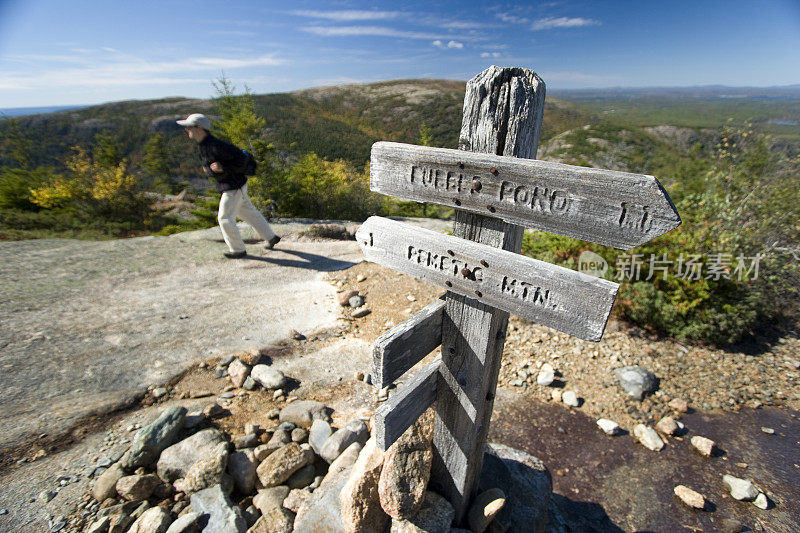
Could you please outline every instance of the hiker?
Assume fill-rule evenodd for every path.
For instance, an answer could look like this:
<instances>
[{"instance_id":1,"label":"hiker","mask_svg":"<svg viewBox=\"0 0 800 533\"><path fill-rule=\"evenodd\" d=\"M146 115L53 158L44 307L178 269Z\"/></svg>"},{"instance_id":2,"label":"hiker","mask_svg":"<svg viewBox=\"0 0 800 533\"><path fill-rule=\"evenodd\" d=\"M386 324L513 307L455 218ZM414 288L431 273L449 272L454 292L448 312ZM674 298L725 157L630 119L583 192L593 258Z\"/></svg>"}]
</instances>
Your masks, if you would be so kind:
<instances>
[{"instance_id":1,"label":"hiker","mask_svg":"<svg viewBox=\"0 0 800 533\"><path fill-rule=\"evenodd\" d=\"M253 205L247 194L247 177L245 173L248 164L249 156L242 150L231 144L216 138L210 133L211 121L202 114L196 113L189 115L186 119L176 121L179 125L183 126L189 138L198 143L202 165L205 173L216 182L216 188L221 194L218 215L218 220L224 240L230 250L223 254L226 258L234 259L246 257L246 248L236 224L237 216L252 226L260 237L266 242L266 249L271 249L281 240L271 228L264 217Z\"/></svg>"}]
</instances>

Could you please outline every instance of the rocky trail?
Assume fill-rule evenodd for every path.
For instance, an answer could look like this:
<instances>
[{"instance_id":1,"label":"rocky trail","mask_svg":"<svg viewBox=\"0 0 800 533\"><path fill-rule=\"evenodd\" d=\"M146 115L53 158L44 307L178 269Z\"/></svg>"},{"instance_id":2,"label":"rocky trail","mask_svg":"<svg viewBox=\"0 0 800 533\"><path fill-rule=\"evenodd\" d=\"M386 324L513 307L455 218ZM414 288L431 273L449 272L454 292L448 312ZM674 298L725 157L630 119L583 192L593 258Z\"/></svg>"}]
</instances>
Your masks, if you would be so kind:
<instances>
[{"instance_id":1,"label":"rocky trail","mask_svg":"<svg viewBox=\"0 0 800 533\"><path fill-rule=\"evenodd\" d=\"M271 516L270 522L311 520L307 505L333 465L319 453L329 434L349 428L366 450L372 412L393 390L377 391L368 383L373 340L441 295L435 287L370 263L362 263L356 243L306 237L309 223L292 222L274 227L284 238L278 250L268 252L249 243L249 261L223 261L217 229L159 238L101 242L39 241L0 243L2 267L0 436L0 531L82 531L104 521L122 531L137 519L139 532L190 514L212 500L255 528L259 515ZM726 351L679 344L613 321L600 343L583 342L512 316L489 441L505 444L543 460L553 484L548 531L800 531L800 434L798 430L800 343L796 336L762 336L752 346ZM166 412L181 413L177 439L197 438L198 430L216 432L203 469L197 468L188 487L188 465L175 480L150 464L126 465L121 486L108 481L141 432ZM283 486L302 470L307 478L281 496L248 496L240 485L215 494L211 489L242 477L231 464L252 464L262 491ZM278 451L297 467L274 485L260 465ZM305 406L324 406L326 415L290 421L292 405ZM356 308L336 296L353 289L363 297ZM740 478L746 498L738 502L729 485ZM212 445L221 439L233 442L223 452ZM508 498L506 512L523 504ZM440 221L421 222L442 230ZM677 490L680 484L698 495Z\"/></svg>"}]
</instances>

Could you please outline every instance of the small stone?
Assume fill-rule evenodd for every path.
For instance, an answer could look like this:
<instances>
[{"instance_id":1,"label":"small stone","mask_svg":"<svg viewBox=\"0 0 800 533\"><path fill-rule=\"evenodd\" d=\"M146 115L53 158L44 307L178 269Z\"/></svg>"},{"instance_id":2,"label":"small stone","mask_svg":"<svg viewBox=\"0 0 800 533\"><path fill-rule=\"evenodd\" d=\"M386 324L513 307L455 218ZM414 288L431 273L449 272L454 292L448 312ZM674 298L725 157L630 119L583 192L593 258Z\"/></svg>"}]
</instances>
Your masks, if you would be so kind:
<instances>
[{"instance_id":1,"label":"small stone","mask_svg":"<svg viewBox=\"0 0 800 533\"><path fill-rule=\"evenodd\" d=\"M248 375L245 379L242 386L245 390L253 391L257 387L257 383Z\"/></svg>"},{"instance_id":2,"label":"small stone","mask_svg":"<svg viewBox=\"0 0 800 533\"><path fill-rule=\"evenodd\" d=\"M221 442L207 455L195 462L189 469L184 479L176 481L174 484L176 489L187 494L195 493L222 483L229 455L227 442Z\"/></svg>"},{"instance_id":3,"label":"small stone","mask_svg":"<svg viewBox=\"0 0 800 533\"><path fill-rule=\"evenodd\" d=\"M291 431L291 441L301 443L307 440L309 434L307 430L302 428L296 428Z\"/></svg>"},{"instance_id":4,"label":"small stone","mask_svg":"<svg viewBox=\"0 0 800 533\"><path fill-rule=\"evenodd\" d=\"M658 383L654 374L640 366L626 366L613 370L620 386L627 395L641 401L645 393L654 392L658 387Z\"/></svg>"},{"instance_id":5,"label":"small stone","mask_svg":"<svg viewBox=\"0 0 800 533\"><path fill-rule=\"evenodd\" d=\"M231 383L236 387L241 388L250 374L251 368L238 359L234 359L229 365L227 369L229 377L231 378Z\"/></svg>"},{"instance_id":6,"label":"small stone","mask_svg":"<svg viewBox=\"0 0 800 533\"><path fill-rule=\"evenodd\" d=\"M269 455L257 468L257 474L260 481L264 487L270 487L282 484L294 473L314 460L314 452L310 449L302 449L298 443L290 442Z\"/></svg>"},{"instance_id":7,"label":"small stone","mask_svg":"<svg viewBox=\"0 0 800 533\"><path fill-rule=\"evenodd\" d=\"M260 428L259 424L249 422L245 424L245 434L249 435L252 434L258 434L260 429Z\"/></svg>"},{"instance_id":8,"label":"small stone","mask_svg":"<svg viewBox=\"0 0 800 533\"><path fill-rule=\"evenodd\" d=\"M735 499L742 501L752 501L758 496L759 492L754 486L751 481L738 478L725 474L722 479L723 483L730 491L731 496Z\"/></svg>"},{"instance_id":9,"label":"small stone","mask_svg":"<svg viewBox=\"0 0 800 533\"><path fill-rule=\"evenodd\" d=\"M775 431L773 428L765 427L761 427L761 431L766 434L770 434L771 435L775 433Z\"/></svg>"},{"instance_id":10,"label":"small stone","mask_svg":"<svg viewBox=\"0 0 800 533\"><path fill-rule=\"evenodd\" d=\"M366 316L371 313L371 310L365 307L362 307L352 313L352 317L355 318L361 318Z\"/></svg>"},{"instance_id":11,"label":"small stone","mask_svg":"<svg viewBox=\"0 0 800 533\"><path fill-rule=\"evenodd\" d=\"M554 381L555 377L555 371L553 367L549 363L545 363L541 368L537 376L537 384L541 386L547 386L551 385Z\"/></svg>"},{"instance_id":12,"label":"small stone","mask_svg":"<svg viewBox=\"0 0 800 533\"><path fill-rule=\"evenodd\" d=\"M357 282L362 282L366 280L367 279L365 275L363 274L359 274L357 277Z\"/></svg>"},{"instance_id":13,"label":"small stone","mask_svg":"<svg viewBox=\"0 0 800 533\"><path fill-rule=\"evenodd\" d=\"M256 475L256 458L254 451L246 449L229 454L226 471L233 478L236 488L243 494L248 494L252 492L255 485Z\"/></svg>"},{"instance_id":14,"label":"small stone","mask_svg":"<svg viewBox=\"0 0 800 533\"><path fill-rule=\"evenodd\" d=\"M348 290L342 292L337 295L337 300L340 306L345 307L349 305L349 300L353 297L358 295L360 293L356 290Z\"/></svg>"},{"instance_id":15,"label":"small stone","mask_svg":"<svg viewBox=\"0 0 800 533\"><path fill-rule=\"evenodd\" d=\"M760 492L753 502L755 506L763 510L769 510L771 502L764 492Z\"/></svg>"},{"instance_id":16,"label":"small stone","mask_svg":"<svg viewBox=\"0 0 800 533\"><path fill-rule=\"evenodd\" d=\"M267 413L267 418L270 419L277 419L279 416L281 411L277 408L274 408Z\"/></svg>"},{"instance_id":17,"label":"small stone","mask_svg":"<svg viewBox=\"0 0 800 533\"><path fill-rule=\"evenodd\" d=\"M254 366L251 371L251 377L259 384L266 389L278 389L284 386L286 382L286 377L281 371L266 365L260 364Z\"/></svg>"},{"instance_id":18,"label":"small stone","mask_svg":"<svg viewBox=\"0 0 800 533\"><path fill-rule=\"evenodd\" d=\"M153 492L156 487L161 483L161 479L153 473L146 475L137 475L125 476L119 479L116 484L116 490L120 497L129 501L141 501L147 499Z\"/></svg>"},{"instance_id":19,"label":"small stone","mask_svg":"<svg viewBox=\"0 0 800 533\"><path fill-rule=\"evenodd\" d=\"M363 381L365 376L363 371L356 371L354 375L355 380L359 381Z\"/></svg>"},{"instance_id":20,"label":"small stone","mask_svg":"<svg viewBox=\"0 0 800 533\"><path fill-rule=\"evenodd\" d=\"M698 509L704 509L706 502L705 497L701 494L683 485L679 485L674 488L675 495L688 506Z\"/></svg>"},{"instance_id":21,"label":"small stone","mask_svg":"<svg viewBox=\"0 0 800 533\"><path fill-rule=\"evenodd\" d=\"M498 488L492 488L477 495L467 515L467 519L470 529L474 533L483 533L497 514L501 511L506 502L506 497L503 491Z\"/></svg>"},{"instance_id":22,"label":"small stone","mask_svg":"<svg viewBox=\"0 0 800 533\"><path fill-rule=\"evenodd\" d=\"M363 445L369 437L369 432L365 423L359 419L353 419L345 427L338 430L327 439L320 451L319 455L329 463L335 459L349 446L354 442L359 442Z\"/></svg>"},{"instance_id":23,"label":"small stone","mask_svg":"<svg viewBox=\"0 0 800 533\"><path fill-rule=\"evenodd\" d=\"M159 506L156 506L145 511L139 516L128 531L128 533L165 533L173 522L169 511Z\"/></svg>"},{"instance_id":24,"label":"small stone","mask_svg":"<svg viewBox=\"0 0 800 533\"><path fill-rule=\"evenodd\" d=\"M722 518L719 522L720 530L725 533L740 533L744 528L743 524L739 521L735 519L731 518Z\"/></svg>"},{"instance_id":25,"label":"small stone","mask_svg":"<svg viewBox=\"0 0 800 533\"><path fill-rule=\"evenodd\" d=\"M674 435L679 432L679 428L676 422L672 417L667 416L660 419L658 423L656 424L655 429L664 434L669 435Z\"/></svg>"},{"instance_id":26,"label":"small stone","mask_svg":"<svg viewBox=\"0 0 800 533\"><path fill-rule=\"evenodd\" d=\"M272 453L276 448L271 447L267 444L258 445L254 450L255 457L258 462L262 461Z\"/></svg>"},{"instance_id":27,"label":"small stone","mask_svg":"<svg viewBox=\"0 0 800 533\"><path fill-rule=\"evenodd\" d=\"M281 399L284 395L284 393L283 389L278 389L273 392L273 400L277 400Z\"/></svg>"},{"instance_id":28,"label":"small stone","mask_svg":"<svg viewBox=\"0 0 800 533\"><path fill-rule=\"evenodd\" d=\"M232 354L228 354L220 359L218 366L222 366L226 367L232 363L235 358L236 357Z\"/></svg>"},{"instance_id":29,"label":"small stone","mask_svg":"<svg viewBox=\"0 0 800 533\"><path fill-rule=\"evenodd\" d=\"M203 410L203 413L207 418L212 419L221 416L225 411L225 409L217 403L207 405Z\"/></svg>"},{"instance_id":30,"label":"small stone","mask_svg":"<svg viewBox=\"0 0 800 533\"><path fill-rule=\"evenodd\" d=\"M253 499L253 504L261 513L266 515L273 509L281 506L284 500L290 492L290 489L284 485L277 486L264 489L260 489Z\"/></svg>"},{"instance_id":31,"label":"small stone","mask_svg":"<svg viewBox=\"0 0 800 533\"><path fill-rule=\"evenodd\" d=\"M643 446L653 451L659 451L664 447L664 443L658 434L654 429L643 424L639 424L634 427L633 434Z\"/></svg>"},{"instance_id":32,"label":"small stone","mask_svg":"<svg viewBox=\"0 0 800 533\"><path fill-rule=\"evenodd\" d=\"M220 379L222 378L227 377L228 373L227 369L223 368L216 368L215 371L215 377L216 379Z\"/></svg>"},{"instance_id":33,"label":"small stone","mask_svg":"<svg viewBox=\"0 0 800 533\"><path fill-rule=\"evenodd\" d=\"M234 447L238 450L249 448L253 448L257 446L260 442L258 437L255 433L251 433L246 435L240 436L234 439Z\"/></svg>"},{"instance_id":34,"label":"small stone","mask_svg":"<svg viewBox=\"0 0 800 533\"><path fill-rule=\"evenodd\" d=\"M556 389L551 392L551 397L553 401L560 402L562 401L562 390L558 389Z\"/></svg>"},{"instance_id":35,"label":"small stone","mask_svg":"<svg viewBox=\"0 0 800 533\"><path fill-rule=\"evenodd\" d=\"M182 429L187 409L180 406L171 406L164 410L155 421L141 429L134 438L130 449L121 462L121 467L131 470L140 466L148 466L157 460L160 453L172 443L180 430Z\"/></svg>"},{"instance_id":36,"label":"small stone","mask_svg":"<svg viewBox=\"0 0 800 533\"><path fill-rule=\"evenodd\" d=\"M301 489L307 487L314 481L315 475L315 468L313 464L308 464L297 471L288 478L285 483L291 489Z\"/></svg>"},{"instance_id":37,"label":"small stone","mask_svg":"<svg viewBox=\"0 0 800 533\"><path fill-rule=\"evenodd\" d=\"M119 463L115 463L101 474L96 480L92 488L92 495L97 502L103 502L109 498L113 498L117 496L116 487L116 482L126 474Z\"/></svg>"},{"instance_id":38,"label":"small stone","mask_svg":"<svg viewBox=\"0 0 800 533\"><path fill-rule=\"evenodd\" d=\"M579 399L574 391L569 390L563 392L562 396L562 400L564 404L570 407L579 407L580 403Z\"/></svg>"},{"instance_id":39,"label":"small stone","mask_svg":"<svg viewBox=\"0 0 800 533\"><path fill-rule=\"evenodd\" d=\"M689 408L688 403L686 400L679 398L674 398L667 404L670 408L679 413L687 413Z\"/></svg>"},{"instance_id":40,"label":"small stone","mask_svg":"<svg viewBox=\"0 0 800 533\"><path fill-rule=\"evenodd\" d=\"M164 387L157 387L159 388L155 388L152 392L153 397L158 399L163 397L167 395L168 394L168 390Z\"/></svg>"},{"instance_id":41,"label":"small stone","mask_svg":"<svg viewBox=\"0 0 800 533\"><path fill-rule=\"evenodd\" d=\"M52 500L57 494L55 491L49 490L43 490L37 495L36 501L43 503L46 503Z\"/></svg>"},{"instance_id":42,"label":"small stone","mask_svg":"<svg viewBox=\"0 0 800 533\"><path fill-rule=\"evenodd\" d=\"M294 340L299 341L306 340L306 336L299 332L295 330L290 328L288 334L289 337Z\"/></svg>"},{"instance_id":43,"label":"small stone","mask_svg":"<svg viewBox=\"0 0 800 533\"><path fill-rule=\"evenodd\" d=\"M615 422L608 419L602 418L597 420L597 425L608 435L614 436L620 434L620 426Z\"/></svg>"},{"instance_id":44,"label":"small stone","mask_svg":"<svg viewBox=\"0 0 800 533\"><path fill-rule=\"evenodd\" d=\"M219 398L222 399L231 399L235 396L234 393L230 392L226 392L224 393L219 395Z\"/></svg>"},{"instance_id":45,"label":"small stone","mask_svg":"<svg viewBox=\"0 0 800 533\"><path fill-rule=\"evenodd\" d=\"M194 512L209 515L207 524L203 530L208 532L243 533L247 530L247 525L239 507L234 504L219 484L198 492L191 497L191 507Z\"/></svg>"},{"instance_id":46,"label":"small stone","mask_svg":"<svg viewBox=\"0 0 800 533\"><path fill-rule=\"evenodd\" d=\"M699 436L693 436L690 440L693 447L700 453L705 456L710 457L714 452L716 445L714 441L705 437Z\"/></svg>"},{"instance_id":47,"label":"small stone","mask_svg":"<svg viewBox=\"0 0 800 533\"><path fill-rule=\"evenodd\" d=\"M283 506L291 511L296 513L302 504L307 500L311 493L307 490L297 489L292 489L283 501Z\"/></svg>"},{"instance_id":48,"label":"small stone","mask_svg":"<svg viewBox=\"0 0 800 533\"><path fill-rule=\"evenodd\" d=\"M384 452L376 446L375 438L368 440L355 463L348 479L341 490L339 497L342 521L346 531L367 533L383 531L389 522L389 517L382 509L378 491L378 486L384 459Z\"/></svg>"},{"instance_id":49,"label":"small stone","mask_svg":"<svg viewBox=\"0 0 800 533\"><path fill-rule=\"evenodd\" d=\"M363 296L359 295L353 295L348 301L349 305L353 308L358 308L365 304L365 299Z\"/></svg>"},{"instance_id":50,"label":"small stone","mask_svg":"<svg viewBox=\"0 0 800 533\"><path fill-rule=\"evenodd\" d=\"M181 516L172 523L166 533L190 533L197 530L196 523L201 515L197 512L188 512Z\"/></svg>"}]
</instances>

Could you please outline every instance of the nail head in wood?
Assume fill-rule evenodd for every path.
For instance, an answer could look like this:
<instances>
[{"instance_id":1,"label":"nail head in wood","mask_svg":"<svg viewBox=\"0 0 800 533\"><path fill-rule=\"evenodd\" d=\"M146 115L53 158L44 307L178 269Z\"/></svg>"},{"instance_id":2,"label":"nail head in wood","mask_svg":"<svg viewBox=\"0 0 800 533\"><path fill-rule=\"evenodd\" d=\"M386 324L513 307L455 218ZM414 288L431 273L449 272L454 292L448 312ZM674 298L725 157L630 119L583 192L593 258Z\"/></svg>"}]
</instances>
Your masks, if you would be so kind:
<instances>
[{"instance_id":1,"label":"nail head in wood","mask_svg":"<svg viewBox=\"0 0 800 533\"><path fill-rule=\"evenodd\" d=\"M461 269L461 273L465 278L469 278L471 275L471 271L467 268L465 267Z\"/></svg>"},{"instance_id":2,"label":"nail head in wood","mask_svg":"<svg viewBox=\"0 0 800 533\"><path fill-rule=\"evenodd\" d=\"M488 267L488 263L484 260L480 260L480 264L485 267Z\"/></svg>"},{"instance_id":3,"label":"nail head in wood","mask_svg":"<svg viewBox=\"0 0 800 533\"><path fill-rule=\"evenodd\" d=\"M482 189L482 184L479 179L475 179L474 181L473 179L472 187L471 187L473 191L478 192Z\"/></svg>"}]
</instances>

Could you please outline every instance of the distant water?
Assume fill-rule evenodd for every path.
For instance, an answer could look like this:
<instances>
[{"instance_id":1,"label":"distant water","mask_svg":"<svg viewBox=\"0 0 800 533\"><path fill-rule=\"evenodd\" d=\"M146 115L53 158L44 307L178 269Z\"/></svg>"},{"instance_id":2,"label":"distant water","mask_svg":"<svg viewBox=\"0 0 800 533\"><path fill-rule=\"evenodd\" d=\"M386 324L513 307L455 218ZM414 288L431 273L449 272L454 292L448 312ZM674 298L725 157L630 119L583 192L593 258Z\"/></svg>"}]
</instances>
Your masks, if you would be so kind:
<instances>
[{"instance_id":1,"label":"distant water","mask_svg":"<svg viewBox=\"0 0 800 533\"><path fill-rule=\"evenodd\" d=\"M3 108L0 108L0 117L4 116L9 117L56 112L82 108L89 106L81 105L77 105L73 106L60 106L38 107Z\"/></svg>"},{"instance_id":2,"label":"distant water","mask_svg":"<svg viewBox=\"0 0 800 533\"><path fill-rule=\"evenodd\" d=\"M785 120L768 120L767 122L768 124L783 125L797 125L798 123L797 121Z\"/></svg>"}]
</instances>

